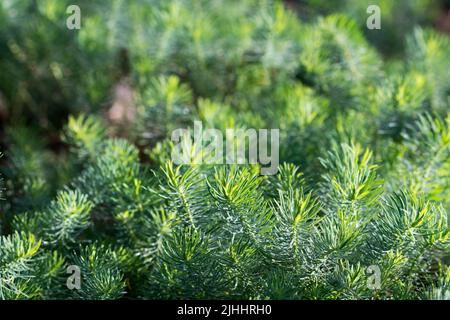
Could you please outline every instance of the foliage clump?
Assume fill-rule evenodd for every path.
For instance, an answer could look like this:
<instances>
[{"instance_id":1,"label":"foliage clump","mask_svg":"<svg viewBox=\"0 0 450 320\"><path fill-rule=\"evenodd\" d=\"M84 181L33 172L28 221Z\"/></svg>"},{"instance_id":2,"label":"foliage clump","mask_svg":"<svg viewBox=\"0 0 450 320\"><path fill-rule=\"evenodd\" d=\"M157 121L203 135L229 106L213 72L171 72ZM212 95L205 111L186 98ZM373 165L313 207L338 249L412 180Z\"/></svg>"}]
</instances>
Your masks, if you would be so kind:
<instances>
[{"instance_id":1,"label":"foliage clump","mask_svg":"<svg viewBox=\"0 0 450 320\"><path fill-rule=\"evenodd\" d=\"M76 32L65 29L66 7L74 1L45 1L11 0L0 3L0 97L4 96L8 119L2 120L3 103L0 98L2 148L0 194L0 299L446 299L450 298L450 224L450 38L425 26L430 17L419 10L433 1L380 1L386 24L380 36L364 29L365 5L349 0L337 9L330 1L303 1L297 13L278 1L158 1L77 1L82 10L82 29ZM174 146L169 134L176 128L191 126L198 119L208 128L280 128L280 165L275 176L261 176L256 165L175 165L170 158ZM410 12L416 25L400 31L395 23L402 10ZM125 90L132 103L121 102L114 90ZM76 270L82 279L79 288L73 288L74 275L66 271ZM388 46L400 38L405 45L396 49Z\"/></svg>"}]
</instances>

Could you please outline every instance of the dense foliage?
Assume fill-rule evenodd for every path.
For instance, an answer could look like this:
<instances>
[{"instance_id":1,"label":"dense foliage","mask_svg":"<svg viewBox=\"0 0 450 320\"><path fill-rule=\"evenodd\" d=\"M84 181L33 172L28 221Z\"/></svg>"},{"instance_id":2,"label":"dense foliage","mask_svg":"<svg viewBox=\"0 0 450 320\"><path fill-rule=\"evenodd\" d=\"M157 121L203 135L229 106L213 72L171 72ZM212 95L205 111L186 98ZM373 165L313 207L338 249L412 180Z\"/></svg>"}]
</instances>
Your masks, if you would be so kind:
<instances>
[{"instance_id":1,"label":"dense foliage","mask_svg":"<svg viewBox=\"0 0 450 320\"><path fill-rule=\"evenodd\" d=\"M303 1L288 8L281 2L246 0L213 1L101 0L3 0L0 4L0 118L2 142L0 205L0 299L31 299L208 298L235 299L450 299L450 224L450 38L428 27L439 8L434 0L378 1L382 11L382 30L366 30L366 1ZM258 165L175 165L171 160L171 131L192 125L198 119L208 128L280 128L280 165L277 175L260 176ZM81 30L66 29L66 7L76 1L82 10ZM67 286L72 279L73 265L80 269L80 288Z\"/></svg>"}]
</instances>

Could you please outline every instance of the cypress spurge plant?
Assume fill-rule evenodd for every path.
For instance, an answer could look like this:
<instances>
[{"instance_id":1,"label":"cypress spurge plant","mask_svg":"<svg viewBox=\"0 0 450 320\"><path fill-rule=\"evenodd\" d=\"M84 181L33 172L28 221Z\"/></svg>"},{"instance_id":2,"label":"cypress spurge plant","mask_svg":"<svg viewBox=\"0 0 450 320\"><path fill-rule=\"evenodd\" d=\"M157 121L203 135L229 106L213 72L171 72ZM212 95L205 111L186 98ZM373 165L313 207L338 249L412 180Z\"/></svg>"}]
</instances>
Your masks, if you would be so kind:
<instances>
[{"instance_id":1,"label":"cypress spurge plant","mask_svg":"<svg viewBox=\"0 0 450 320\"><path fill-rule=\"evenodd\" d=\"M450 183L450 72L450 41L446 35L419 26L393 30L398 20L390 12L412 12L416 21L426 20L421 6L429 1L400 1L394 5L383 0L383 36L373 36L349 8L357 2L349 0L339 8L327 3L322 9L332 14L322 17L298 15L278 1L121 1L81 1L83 28L71 33L61 27L68 1L37 1L11 0L0 3L0 99L0 116L1 158L0 203L0 299L448 299L450 295L449 243ZM193 121L202 121L203 128L220 130L225 135L227 129L280 128L280 164L275 175L261 176L259 164L174 164L171 154L175 147L171 137L174 128L192 128ZM303 1L311 13L318 10L317 1ZM402 38L404 46L399 52L389 42ZM388 44L388 53L376 50ZM10 111L8 120L4 122L4 110Z\"/></svg>"}]
</instances>

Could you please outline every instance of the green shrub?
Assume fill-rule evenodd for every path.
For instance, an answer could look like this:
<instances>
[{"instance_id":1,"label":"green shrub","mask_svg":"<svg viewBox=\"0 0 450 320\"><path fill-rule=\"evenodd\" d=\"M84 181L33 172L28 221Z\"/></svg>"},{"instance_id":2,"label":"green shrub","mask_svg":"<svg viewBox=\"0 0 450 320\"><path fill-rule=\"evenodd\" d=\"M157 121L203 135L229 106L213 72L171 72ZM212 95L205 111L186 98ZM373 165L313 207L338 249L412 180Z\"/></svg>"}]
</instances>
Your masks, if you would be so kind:
<instances>
[{"instance_id":1,"label":"green shrub","mask_svg":"<svg viewBox=\"0 0 450 320\"><path fill-rule=\"evenodd\" d=\"M427 27L435 9L429 0L381 2L383 30L365 30L366 6L349 0L338 8L329 1L299 1L299 13L286 8L281 1L156 1L78 1L82 14L82 28L76 32L65 28L67 1L8 0L0 3L0 90L5 98L9 119L0 121L4 125L0 184L0 299L13 299L447 299L450 295L449 240L450 180L450 39ZM171 159L173 129L191 127L197 119L208 129L280 128L280 165L276 175L259 175L259 165L175 165ZM400 31L397 17L409 12L412 22ZM129 104L118 101L117 90L125 90L131 99ZM405 43L404 47L378 51L400 39ZM81 282L79 289L70 286L78 274ZM116 105L124 109L111 117ZM421 13L424 6L431 10Z\"/></svg>"}]
</instances>

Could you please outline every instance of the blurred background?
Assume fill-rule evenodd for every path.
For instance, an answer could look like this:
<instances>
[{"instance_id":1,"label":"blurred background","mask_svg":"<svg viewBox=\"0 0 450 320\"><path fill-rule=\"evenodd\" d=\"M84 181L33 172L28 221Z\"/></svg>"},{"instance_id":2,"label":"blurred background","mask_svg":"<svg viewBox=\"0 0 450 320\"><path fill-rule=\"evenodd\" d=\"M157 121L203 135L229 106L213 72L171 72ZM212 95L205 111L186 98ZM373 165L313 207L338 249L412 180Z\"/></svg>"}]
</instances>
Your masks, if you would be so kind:
<instances>
[{"instance_id":1,"label":"blurred background","mask_svg":"<svg viewBox=\"0 0 450 320\"><path fill-rule=\"evenodd\" d=\"M225 70L241 44L243 52L245 44L240 42L240 37L258 37L256 26L246 25L241 20L246 14L249 18L270 3L266 1L163 1L143 0L131 1L112 0L80 1L52 0L2 0L0 6L0 125L3 135L6 125L13 123L32 124L47 131L51 138L53 129L58 129L66 122L68 113L84 110L90 111L105 110L113 103L115 85L125 77L133 78L133 87L141 86L151 74L175 71L189 77L188 65L180 56L196 48L187 48L187 42L198 34L202 52L189 52L189 63L193 64L204 55L223 48L215 57ZM285 0L284 4L305 22L314 21L319 16L341 13L353 19L369 41L387 58L398 58L404 54L406 36L418 25L433 28L444 33L450 32L450 0L343 0L335 1L313 0ZM375 32L366 28L367 6L374 3L381 8L382 30ZM68 30L66 26L67 8L72 3L81 7L82 21L82 30ZM236 18L237 26L231 29L207 28L219 14L222 20L226 15L230 21ZM183 15L191 15L192 25L186 27ZM185 39L180 38L183 28L192 28ZM206 15L212 19L201 20ZM216 42L211 40L219 34ZM255 33L249 36L245 32ZM165 64L170 59L170 65Z\"/></svg>"}]
</instances>

